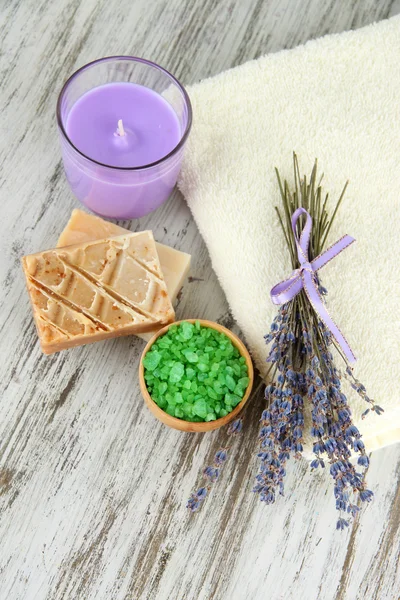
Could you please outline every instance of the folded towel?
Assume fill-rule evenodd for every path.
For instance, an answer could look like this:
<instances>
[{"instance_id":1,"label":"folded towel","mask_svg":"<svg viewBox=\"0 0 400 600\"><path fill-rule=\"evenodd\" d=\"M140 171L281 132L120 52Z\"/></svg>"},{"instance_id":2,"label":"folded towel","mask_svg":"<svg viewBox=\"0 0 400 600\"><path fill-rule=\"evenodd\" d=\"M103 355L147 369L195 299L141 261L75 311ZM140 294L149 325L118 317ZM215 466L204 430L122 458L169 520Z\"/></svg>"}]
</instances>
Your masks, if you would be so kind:
<instances>
[{"instance_id":1,"label":"folded towel","mask_svg":"<svg viewBox=\"0 0 400 600\"><path fill-rule=\"evenodd\" d=\"M354 373L366 385L368 392L386 411L382 416L370 415L360 424L361 414L367 407L352 391L348 394L355 421L362 431L367 449L372 450L400 440L400 364L399 329L400 257L399 247L400 219L400 16L359 30L322 38L295 49L263 57L193 86L189 91L194 110L194 125L189 141L179 184L208 247L212 262L236 319L244 333L258 369L265 376L267 350L263 338L277 310L268 297L271 287L291 273L289 257L274 209L280 202L274 167L278 167L282 176L292 181L292 151L298 154L302 174L309 174L316 156L324 176L324 188L336 200L346 180L351 180L328 243L348 233L358 240L321 271L322 282L329 291L328 308L358 357Z\"/></svg>"}]
</instances>

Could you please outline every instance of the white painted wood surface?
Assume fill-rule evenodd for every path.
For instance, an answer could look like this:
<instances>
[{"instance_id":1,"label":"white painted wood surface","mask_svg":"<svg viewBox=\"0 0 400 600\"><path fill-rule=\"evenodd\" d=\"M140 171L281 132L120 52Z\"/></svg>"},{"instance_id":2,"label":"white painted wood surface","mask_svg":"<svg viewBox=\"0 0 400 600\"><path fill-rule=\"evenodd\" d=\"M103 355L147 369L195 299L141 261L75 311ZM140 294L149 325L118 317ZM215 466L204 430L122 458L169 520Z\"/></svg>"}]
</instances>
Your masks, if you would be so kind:
<instances>
[{"instance_id":1,"label":"white painted wood surface","mask_svg":"<svg viewBox=\"0 0 400 600\"><path fill-rule=\"evenodd\" d=\"M56 0L0 0L0 144L1 276L0 423L0 600L126 600L130 599L183 600L398 600L400 593L400 445L373 454L368 479L377 496L350 531L336 534L331 482L327 473L310 474L306 462L290 466L285 496L272 507L260 506L250 491L256 467L254 450L262 399L257 397L247 410L245 435L233 443L230 461L210 500L195 518L185 513L184 500L199 481L198 472L225 438L223 431L202 435L185 434L167 429L153 419L140 398L136 373L143 342L131 337L76 349L47 358L40 354L19 262L20 255L53 246L75 203L63 175L54 116L57 93L66 77L82 64L101 56L121 53L147 57L163 64L187 85L264 53L294 46L319 35L358 27L400 12L399 1L264 0L235 2L231 0ZM123 225L135 230L152 228L158 240L193 254L192 282L185 285L177 311L178 317L200 316L233 325L226 302L211 268L207 252L182 198L176 192L166 205L149 217Z\"/></svg>"}]
</instances>

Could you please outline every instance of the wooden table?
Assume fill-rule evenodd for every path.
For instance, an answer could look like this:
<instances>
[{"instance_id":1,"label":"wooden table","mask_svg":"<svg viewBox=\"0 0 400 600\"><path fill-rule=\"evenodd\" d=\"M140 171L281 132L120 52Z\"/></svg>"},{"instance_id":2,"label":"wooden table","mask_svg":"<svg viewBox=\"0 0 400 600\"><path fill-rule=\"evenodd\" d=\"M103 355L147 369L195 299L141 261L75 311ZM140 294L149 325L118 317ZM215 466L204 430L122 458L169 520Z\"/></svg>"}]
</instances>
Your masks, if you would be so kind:
<instances>
[{"instance_id":1,"label":"wooden table","mask_svg":"<svg viewBox=\"0 0 400 600\"><path fill-rule=\"evenodd\" d=\"M145 408L138 389L137 366L144 342L132 337L80 348L45 358L39 349L19 262L21 255L53 246L76 205L63 174L55 122L55 104L62 82L78 67L102 55L127 54L147 57L162 64L187 85L260 55L297 45L323 34L357 28L400 12L399 1L234 0L2 0L0 8L1 121L0 126L1 247L0 484L0 600L117 600L128 599L187 600L397 600L400 593L399 555L400 551L400 445L373 454L368 479L377 497L348 532L336 533L332 486L328 472L310 475L307 462L290 465L285 497L271 507L261 506L250 491L256 468L254 453L262 398L255 398L246 415L246 434L232 445L231 458L211 500L197 516L187 515L184 502L199 481L198 473L226 437L223 431L202 435L183 434L163 427ZM234 327L226 301L211 268L207 250L181 196L176 192L159 211L139 221L119 223L134 230L151 228L158 240L193 254L192 278L183 290L177 310L177 317L202 316Z\"/></svg>"}]
</instances>

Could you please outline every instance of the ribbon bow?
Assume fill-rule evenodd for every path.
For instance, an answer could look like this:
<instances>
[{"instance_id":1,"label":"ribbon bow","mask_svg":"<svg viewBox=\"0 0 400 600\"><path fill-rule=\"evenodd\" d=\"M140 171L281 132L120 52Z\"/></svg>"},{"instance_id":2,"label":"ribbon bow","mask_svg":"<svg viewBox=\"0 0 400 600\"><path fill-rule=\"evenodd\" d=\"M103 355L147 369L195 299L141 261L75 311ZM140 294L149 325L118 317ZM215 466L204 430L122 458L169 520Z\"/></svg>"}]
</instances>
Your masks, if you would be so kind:
<instances>
[{"instance_id":1,"label":"ribbon bow","mask_svg":"<svg viewBox=\"0 0 400 600\"><path fill-rule=\"evenodd\" d=\"M315 311L321 320L330 331L342 349L349 362L355 362L356 358L342 333L330 316L322 300L314 274L342 251L356 240L348 235L344 236L320 255L309 263L308 250L312 227L312 219L309 213L303 208L299 208L292 214L292 228L296 244L300 267L294 271L288 279L279 283L271 289L271 299L274 304L281 305L291 300L304 288L306 294ZM302 214L306 215L306 222L299 239L296 230L297 222Z\"/></svg>"}]
</instances>

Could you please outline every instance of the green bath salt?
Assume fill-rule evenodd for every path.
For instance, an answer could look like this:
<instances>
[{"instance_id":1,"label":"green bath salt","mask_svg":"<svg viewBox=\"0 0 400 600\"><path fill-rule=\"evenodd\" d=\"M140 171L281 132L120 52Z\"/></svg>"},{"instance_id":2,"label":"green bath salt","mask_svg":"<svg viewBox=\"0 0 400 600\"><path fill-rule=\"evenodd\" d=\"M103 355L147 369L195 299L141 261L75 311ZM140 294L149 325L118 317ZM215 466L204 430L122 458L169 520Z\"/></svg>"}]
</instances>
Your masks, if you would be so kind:
<instances>
[{"instance_id":1,"label":"green bath salt","mask_svg":"<svg viewBox=\"0 0 400 600\"><path fill-rule=\"evenodd\" d=\"M213 329L202 325L197 320L195 323L183 322L178 325L172 325L166 333L158 338L144 357L144 376L147 388L151 397L160 408L170 415L188 421L197 422L212 421L227 415L241 402L249 383L248 370L245 360L228 336Z\"/></svg>"}]
</instances>

